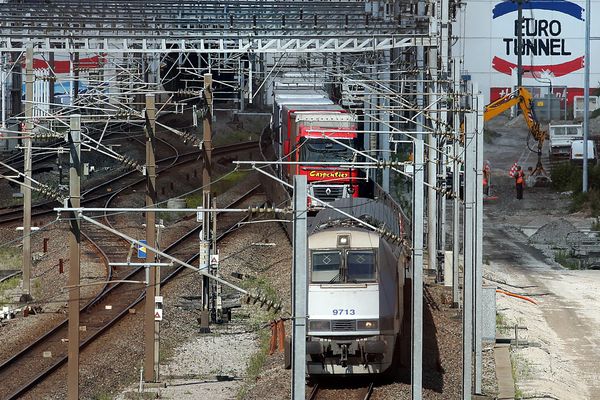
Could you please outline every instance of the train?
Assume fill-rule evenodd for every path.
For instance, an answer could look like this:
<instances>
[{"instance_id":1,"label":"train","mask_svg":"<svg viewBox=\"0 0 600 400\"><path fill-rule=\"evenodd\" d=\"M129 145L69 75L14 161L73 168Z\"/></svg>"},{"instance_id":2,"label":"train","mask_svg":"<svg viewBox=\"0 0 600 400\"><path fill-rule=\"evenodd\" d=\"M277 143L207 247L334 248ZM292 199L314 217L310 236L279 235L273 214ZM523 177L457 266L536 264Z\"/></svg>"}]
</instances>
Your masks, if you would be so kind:
<instances>
[{"instance_id":1,"label":"train","mask_svg":"<svg viewBox=\"0 0 600 400\"><path fill-rule=\"evenodd\" d=\"M333 210L322 210L311 222L311 230L308 239L308 312L306 346L307 372L310 376L339 375L382 374L389 370L398 355L399 340L403 330L406 295L405 290L406 278L410 268L409 250L400 244L389 242L379 233L362 227L347 219L331 217L337 213ZM347 210L349 204L354 203L353 212L364 219L369 218L373 222L377 214L389 216L394 213L379 212L373 208L386 209L383 204L360 198L333 203Z\"/></svg>"},{"instance_id":2,"label":"train","mask_svg":"<svg viewBox=\"0 0 600 400\"><path fill-rule=\"evenodd\" d=\"M404 312L410 290L405 290L410 270L409 245L391 242L379 232L365 228L334 209L339 208L359 219L390 231L397 237L406 238L410 228L405 214L384 190L369 179L368 171L350 167L354 161L363 161L359 153L353 150L362 150L362 138L358 134L360 125L357 116L334 102L322 88L316 87L275 84L273 95L273 111L266 142L261 139L261 147L268 147L272 159L285 162L275 167L275 173L283 180L291 183L295 175L307 175L309 217L307 278L308 310L306 344L306 360L307 374L312 377L367 375L385 374L398 359L400 338L406 326ZM285 339L285 367L291 367L291 340ZM276 204L281 204L283 197L268 189L269 194ZM334 208L323 207L323 202Z\"/></svg>"}]
</instances>

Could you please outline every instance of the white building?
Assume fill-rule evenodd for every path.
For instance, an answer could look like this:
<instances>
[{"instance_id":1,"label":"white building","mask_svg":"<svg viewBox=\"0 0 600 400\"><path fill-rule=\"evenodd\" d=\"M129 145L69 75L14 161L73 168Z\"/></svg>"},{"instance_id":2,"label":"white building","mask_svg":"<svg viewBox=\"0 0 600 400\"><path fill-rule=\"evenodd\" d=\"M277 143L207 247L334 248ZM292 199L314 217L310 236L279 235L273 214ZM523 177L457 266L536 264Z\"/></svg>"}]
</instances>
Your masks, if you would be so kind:
<instances>
[{"instance_id":1,"label":"white building","mask_svg":"<svg viewBox=\"0 0 600 400\"><path fill-rule=\"evenodd\" d=\"M539 92L533 96L545 96L550 86L554 95L567 98L570 104L574 95L583 95L584 77L585 27L585 1L549 0L530 0L523 3L523 18L522 29L524 49L522 59L524 73L522 86L531 87L541 87ZM516 2L492 0L467 0L458 16L453 31L461 38L452 49L454 55L464 56L464 74L477 83L487 102L496 99L516 86L518 11ZM591 40L590 88L600 87L600 40ZM600 0L592 0L591 37L600 38Z\"/></svg>"}]
</instances>

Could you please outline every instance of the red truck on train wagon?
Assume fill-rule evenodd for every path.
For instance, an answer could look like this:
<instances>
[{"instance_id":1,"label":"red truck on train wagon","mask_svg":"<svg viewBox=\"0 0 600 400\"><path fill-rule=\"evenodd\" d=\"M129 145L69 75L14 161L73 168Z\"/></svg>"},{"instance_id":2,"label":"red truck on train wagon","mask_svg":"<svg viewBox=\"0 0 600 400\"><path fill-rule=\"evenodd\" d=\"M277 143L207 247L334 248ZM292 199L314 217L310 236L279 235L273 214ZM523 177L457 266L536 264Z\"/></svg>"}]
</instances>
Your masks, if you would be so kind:
<instances>
[{"instance_id":1,"label":"red truck on train wagon","mask_svg":"<svg viewBox=\"0 0 600 400\"><path fill-rule=\"evenodd\" d=\"M357 117L329 99L326 91L315 89L283 87L274 89L274 106L271 129L274 135L275 149L279 160L286 162L296 162L300 164L283 164L279 169L280 177L290 183L295 175L307 175L308 194L326 203L342 198L358 197L360 184L366 180L361 171L342 164L350 164L358 158L353 150L356 146L357 132ZM314 201L308 203L313 207L320 207Z\"/></svg>"}]
</instances>

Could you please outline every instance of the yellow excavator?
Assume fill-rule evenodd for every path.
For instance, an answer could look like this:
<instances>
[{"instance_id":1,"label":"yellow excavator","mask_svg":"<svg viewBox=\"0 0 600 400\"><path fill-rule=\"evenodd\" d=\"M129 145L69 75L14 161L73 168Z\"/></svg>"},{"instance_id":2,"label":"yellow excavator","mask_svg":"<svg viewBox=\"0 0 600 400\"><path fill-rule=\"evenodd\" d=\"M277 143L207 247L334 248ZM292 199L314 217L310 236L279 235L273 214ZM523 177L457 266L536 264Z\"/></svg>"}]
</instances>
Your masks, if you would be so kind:
<instances>
[{"instance_id":1,"label":"yellow excavator","mask_svg":"<svg viewBox=\"0 0 600 400\"><path fill-rule=\"evenodd\" d=\"M537 143L537 150L527 147L532 151L537 151L538 156L536 166L531 175L531 179L535 182L534 186L546 186L552 181L544 168L541 161L543 144L548 138L548 133L541 129L535 114L532 94L526 89L521 87L516 90L487 105L484 109L484 121L487 121L497 116L512 107L518 105L522 111L523 116L528 126L529 133Z\"/></svg>"}]
</instances>

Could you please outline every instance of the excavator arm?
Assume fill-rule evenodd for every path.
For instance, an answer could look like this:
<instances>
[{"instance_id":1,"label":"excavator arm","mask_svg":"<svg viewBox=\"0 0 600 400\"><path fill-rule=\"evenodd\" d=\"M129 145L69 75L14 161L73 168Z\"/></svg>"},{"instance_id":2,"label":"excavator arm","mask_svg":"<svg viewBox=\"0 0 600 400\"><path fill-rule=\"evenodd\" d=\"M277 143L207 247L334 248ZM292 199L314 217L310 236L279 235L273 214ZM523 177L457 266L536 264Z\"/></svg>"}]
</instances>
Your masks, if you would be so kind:
<instances>
[{"instance_id":1,"label":"excavator arm","mask_svg":"<svg viewBox=\"0 0 600 400\"><path fill-rule=\"evenodd\" d=\"M497 116L515 105L519 106L526 122L530 133L537 143L537 148L538 158L536 167L532 175L535 178L538 185L546 184L550 180L542 165L541 159L543 144L547 140L548 136L547 132L541 129L539 122L536 117L533 104L533 96L527 89L520 87L517 91L512 92L489 104L484 109L484 120L487 121Z\"/></svg>"}]
</instances>

